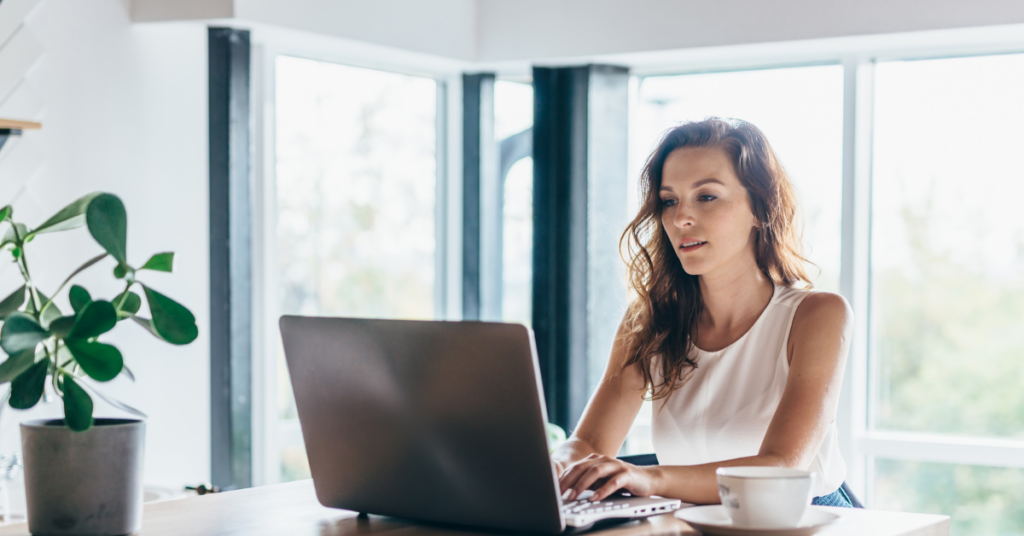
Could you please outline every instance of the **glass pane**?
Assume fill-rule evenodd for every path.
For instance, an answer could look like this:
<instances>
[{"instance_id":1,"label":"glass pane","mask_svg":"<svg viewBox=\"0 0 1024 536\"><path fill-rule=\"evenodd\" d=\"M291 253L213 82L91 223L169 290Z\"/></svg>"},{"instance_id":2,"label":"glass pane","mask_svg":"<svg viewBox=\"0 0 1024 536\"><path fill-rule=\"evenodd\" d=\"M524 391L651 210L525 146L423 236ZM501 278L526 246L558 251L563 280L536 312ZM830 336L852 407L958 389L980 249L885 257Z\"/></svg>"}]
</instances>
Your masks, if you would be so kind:
<instances>
[{"instance_id":1,"label":"glass pane","mask_svg":"<svg viewBox=\"0 0 1024 536\"><path fill-rule=\"evenodd\" d=\"M1024 330L1020 329L1024 316L1024 219L1020 215L1020 200L1024 195L1024 174L1018 161L1024 135L1019 126L1024 119L1024 54L878 64L876 70L873 189L872 208L871 415L874 428L927 432L1024 438Z\"/></svg>"},{"instance_id":2,"label":"glass pane","mask_svg":"<svg viewBox=\"0 0 1024 536\"><path fill-rule=\"evenodd\" d=\"M505 80L496 80L494 90L495 138L499 141L533 127L533 88L531 83L524 83Z\"/></svg>"},{"instance_id":3,"label":"glass pane","mask_svg":"<svg viewBox=\"0 0 1024 536\"><path fill-rule=\"evenodd\" d=\"M276 102L277 259L278 311L282 314L326 315L426 319L434 317L436 82L431 79L370 70L311 60L281 56L276 59ZM282 478L287 480L306 474L304 458L290 445L282 445ZM295 419L294 401L283 363L279 373L279 418Z\"/></svg>"},{"instance_id":4,"label":"glass pane","mask_svg":"<svg viewBox=\"0 0 1024 536\"><path fill-rule=\"evenodd\" d=\"M805 255L819 268L809 267L809 273L818 289L839 292L843 111L843 71L840 65L810 67L652 77L642 79L632 117L630 161L633 180L637 179L642 165L659 140L664 131L682 122L703 119L710 116L741 119L750 122L763 131L790 175L797 191L804 223ZM637 211L636 188L633 188L632 214Z\"/></svg>"},{"instance_id":5,"label":"glass pane","mask_svg":"<svg viewBox=\"0 0 1024 536\"><path fill-rule=\"evenodd\" d=\"M532 326L532 266L533 228L532 224L533 166L532 157L527 157L515 162L505 179L504 190L503 256L503 284L502 319L507 322L517 322L528 326Z\"/></svg>"},{"instance_id":6,"label":"glass pane","mask_svg":"<svg viewBox=\"0 0 1024 536\"><path fill-rule=\"evenodd\" d=\"M870 507L875 509L951 515L951 536L1020 535L1024 532L1024 469L961 465L895 460L877 459L874 466L875 482Z\"/></svg>"},{"instance_id":7,"label":"glass pane","mask_svg":"<svg viewBox=\"0 0 1024 536\"><path fill-rule=\"evenodd\" d=\"M507 174L504 178L503 196L502 249L502 278L501 317L503 321L520 323L530 326L532 322L532 241L533 174L532 157L514 153L511 157L515 162L499 162L503 169L509 165ZM531 84L499 80L495 84L494 108L495 114L495 136L497 143L530 129L533 123L533 89Z\"/></svg>"}]
</instances>

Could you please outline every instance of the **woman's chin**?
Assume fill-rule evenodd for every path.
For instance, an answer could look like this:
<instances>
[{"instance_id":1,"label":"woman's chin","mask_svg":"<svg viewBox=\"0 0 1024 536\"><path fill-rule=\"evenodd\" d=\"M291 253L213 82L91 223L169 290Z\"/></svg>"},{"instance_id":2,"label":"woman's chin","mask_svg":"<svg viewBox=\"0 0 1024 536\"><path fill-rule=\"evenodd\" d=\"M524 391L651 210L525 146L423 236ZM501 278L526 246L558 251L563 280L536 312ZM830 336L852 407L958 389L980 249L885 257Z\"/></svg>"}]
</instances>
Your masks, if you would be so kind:
<instances>
[{"instance_id":1,"label":"woman's chin","mask_svg":"<svg viewBox=\"0 0 1024 536\"><path fill-rule=\"evenodd\" d=\"M689 259L684 262L681 258L681 262L683 270L689 275L696 276L703 275L706 271L706 263L701 262L697 262Z\"/></svg>"}]
</instances>

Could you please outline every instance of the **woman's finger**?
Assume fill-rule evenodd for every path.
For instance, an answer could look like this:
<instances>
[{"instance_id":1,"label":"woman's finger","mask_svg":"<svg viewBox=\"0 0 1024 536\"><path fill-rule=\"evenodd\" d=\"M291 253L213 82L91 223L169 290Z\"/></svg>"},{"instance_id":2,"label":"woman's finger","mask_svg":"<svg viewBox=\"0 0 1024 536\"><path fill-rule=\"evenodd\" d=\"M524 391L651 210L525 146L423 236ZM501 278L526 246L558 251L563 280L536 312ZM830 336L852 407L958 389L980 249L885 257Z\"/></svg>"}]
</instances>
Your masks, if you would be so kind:
<instances>
[{"instance_id":1,"label":"woman's finger","mask_svg":"<svg viewBox=\"0 0 1024 536\"><path fill-rule=\"evenodd\" d=\"M595 464L600 463L600 459L594 459L589 457L572 465L567 471L563 473L559 479L560 490L564 492L574 484L575 484L579 477Z\"/></svg>"},{"instance_id":2,"label":"woman's finger","mask_svg":"<svg viewBox=\"0 0 1024 536\"><path fill-rule=\"evenodd\" d=\"M608 479L606 483L596 490L589 500L596 502L604 499L619 490L627 487L630 477L629 473L624 471L617 474L611 478Z\"/></svg>"},{"instance_id":3,"label":"woman's finger","mask_svg":"<svg viewBox=\"0 0 1024 536\"><path fill-rule=\"evenodd\" d=\"M573 493L570 494L570 500L576 497L596 483L599 479L609 477L618 471L625 470L618 462L603 462L594 465L587 470L572 487Z\"/></svg>"}]
</instances>

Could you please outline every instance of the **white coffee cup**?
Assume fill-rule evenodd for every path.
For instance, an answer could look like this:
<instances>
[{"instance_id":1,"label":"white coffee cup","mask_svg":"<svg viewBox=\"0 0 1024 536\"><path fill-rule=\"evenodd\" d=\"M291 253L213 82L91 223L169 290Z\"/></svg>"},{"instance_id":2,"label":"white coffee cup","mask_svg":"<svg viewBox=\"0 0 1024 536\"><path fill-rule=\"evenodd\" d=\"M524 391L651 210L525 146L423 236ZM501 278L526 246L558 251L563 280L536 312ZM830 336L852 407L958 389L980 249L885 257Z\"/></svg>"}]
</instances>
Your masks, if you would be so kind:
<instances>
[{"instance_id":1,"label":"white coffee cup","mask_svg":"<svg viewBox=\"0 0 1024 536\"><path fill-rule=\"evenodd\" d=\"M797 527L811 501L816 475L810 472L794 469L771 467L723 467L716 470L720 499L733 524L738 527L765 529Z\"/></svg>"}]
</instances>

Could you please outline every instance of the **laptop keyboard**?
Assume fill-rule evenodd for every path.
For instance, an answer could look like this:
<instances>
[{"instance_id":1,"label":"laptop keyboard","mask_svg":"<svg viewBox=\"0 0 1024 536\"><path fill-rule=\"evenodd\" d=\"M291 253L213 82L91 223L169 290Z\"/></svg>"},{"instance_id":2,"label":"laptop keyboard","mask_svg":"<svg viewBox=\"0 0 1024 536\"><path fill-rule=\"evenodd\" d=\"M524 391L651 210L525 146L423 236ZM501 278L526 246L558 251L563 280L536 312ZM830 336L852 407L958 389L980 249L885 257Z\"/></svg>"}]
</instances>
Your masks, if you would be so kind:
<instances>
[{"instance_id":1,"label":"laptop keyboard","mask_svg":"<svg viewBox=\"0 0 1024 536\"><path fill-rule=\"evenodd\" d=\"M617 511L630 508L629 495L614 494L602 501L593 502L589 500L594 494L593 490L584 490L576 500L564 504L562 508L563 515L586 515Z\"/></svg>"},{"instance_id":2,"label":"laptop keyboard","mask_svg":"<svg viewBox=\"0 0 1024 536\"><path fill-rule=\"evenodd\" d=\"M588 500L577 500L564 504L562 508L563 514L573 514L580 515L610 512L630 508L629 502L621 499L613 501L592 502Z\"/></svg>"},{"instance_id":3,"label":"laptop keyboard","mask_svg":"<svg viewBox=\"0 0 1024 536\"><path fill-rule=\"evenodd\" d=\"M562 514L566 521L567 526L576 527L588 526L598 521L610 519L626 519L664 514L677 509L682 505L681 501L654 497L635 497L627 493L615 494L601 501L592 502L588 499L594 494L591 490L586 490L576 500L562 504Z\"/></svg>"}]
</instances>

